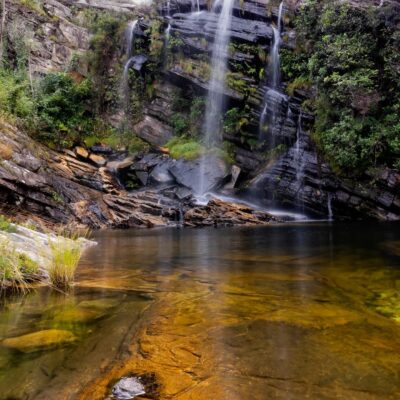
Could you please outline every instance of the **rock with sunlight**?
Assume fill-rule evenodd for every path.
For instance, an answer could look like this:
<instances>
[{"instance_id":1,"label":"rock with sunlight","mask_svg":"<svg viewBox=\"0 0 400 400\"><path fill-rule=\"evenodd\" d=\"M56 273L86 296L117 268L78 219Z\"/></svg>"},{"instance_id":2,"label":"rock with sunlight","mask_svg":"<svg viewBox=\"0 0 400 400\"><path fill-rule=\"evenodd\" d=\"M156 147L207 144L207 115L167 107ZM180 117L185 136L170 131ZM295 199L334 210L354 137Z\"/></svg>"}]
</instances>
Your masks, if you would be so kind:
<instances>
[{"instance_id":1,"label":"rock with sunlight","mask_svg":"<svg viewBox=\"0 0 400 400\"><path fill-rule=\"evenodd\" d=\"M57 329L50 329L27 334L22 336L4 339L0 344L2 346L10 349L17 350L24 353L30 353L38 351L42 351L51 348L67 345L73 343L77 339L71 332Z\"/></svg>"}]
</instances>

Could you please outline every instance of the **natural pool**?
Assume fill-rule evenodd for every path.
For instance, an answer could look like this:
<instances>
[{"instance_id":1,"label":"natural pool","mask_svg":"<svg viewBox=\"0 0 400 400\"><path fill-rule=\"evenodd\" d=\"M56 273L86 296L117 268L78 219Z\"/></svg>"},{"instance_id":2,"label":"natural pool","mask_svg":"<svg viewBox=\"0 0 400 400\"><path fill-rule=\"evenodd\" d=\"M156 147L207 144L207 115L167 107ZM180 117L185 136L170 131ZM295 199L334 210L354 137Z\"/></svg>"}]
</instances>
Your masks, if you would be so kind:
<instances>
[{"instance_id":1,"label":"natural pool","mask_svg":"<svg viewBox=\"0 0 400 400\"><path fill-rule=\"evenodd\" d=\"M110 231L95 234L98 246L87 251L80 264L77 284L68 295L41 288L26 295L4 299L0 317L0 399L110 399L110 386L122 377L132 374L150 377L154 382L148 393L140 398L189 400L344 399L400 399L400 224L350 224L308 223L277 225L259 228Z\"/></svg>"}]
</instances>

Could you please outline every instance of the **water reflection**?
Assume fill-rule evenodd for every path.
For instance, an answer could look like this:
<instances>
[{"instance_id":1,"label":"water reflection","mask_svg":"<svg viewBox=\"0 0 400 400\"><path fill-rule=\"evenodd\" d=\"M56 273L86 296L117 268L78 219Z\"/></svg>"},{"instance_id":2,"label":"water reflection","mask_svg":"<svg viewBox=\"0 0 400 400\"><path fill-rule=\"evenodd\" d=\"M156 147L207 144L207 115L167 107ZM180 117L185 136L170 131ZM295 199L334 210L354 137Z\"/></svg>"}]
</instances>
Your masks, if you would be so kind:
<instances>
[{"instance_id":1,"label":"water reflection","mask_svg":"<svg viewBox=\"0 0 400 400\"><path fill-rule=\"evenodd\" d=\"M29 387L22 382L34 380L37 391L25 398L66 398L79 392L81 399L105 399L110 383L124 375L154 373L160 385L158 398L163 399L286 399L394 399L400 397L400 358L400 295L400 226L387 224L361 225L317 224L295 224L260 228L181 230L174 229L106 232L98 234L99 246L88 251L80 264L77 291L67 299L44 289L5 307L0 314L0 332L5 339L50 328L71 332L78 338L73 344L25 355L0 346L1 392L13 375L19 375L25 395ZM99 298L114 301L113 306L100 312L90 302ZM37 369L32 373L33 362L44 367L47 375ZM103 349L95 352L101 360L94 358L89 348ZM93 362L110 368L89 368ZM83 384L98 376L93 385ZM56 391L65 397L51 397ZM9 394L21 393L12 388Z\"/></svg>"}]
</instances>

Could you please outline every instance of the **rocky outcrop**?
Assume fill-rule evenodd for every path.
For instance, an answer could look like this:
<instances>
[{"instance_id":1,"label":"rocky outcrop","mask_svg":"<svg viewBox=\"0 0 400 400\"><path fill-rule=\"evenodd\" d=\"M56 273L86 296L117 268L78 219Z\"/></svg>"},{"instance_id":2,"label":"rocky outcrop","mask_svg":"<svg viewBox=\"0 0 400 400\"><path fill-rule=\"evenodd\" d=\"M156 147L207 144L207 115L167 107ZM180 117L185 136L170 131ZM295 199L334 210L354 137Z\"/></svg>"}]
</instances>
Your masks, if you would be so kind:
<instances>
[{"instance_id":1,"label":"rocky outcrop","mask_svg":"<svg viewBox=\"0 0 400 400\"><path fill-rule=\"evenodd\" d=\"M30 58L30 72L33 74L43 74L52 71L65 71L73 59L79 60L76 69L83 75L87 75L87 64L83 62L84 56L89 47L90 36L88 30L77 23L69 7L56 0L44 0L42 4L31 2L37 6L31 6L29 2L21 2L17 0L12 0L7 3L9 8L7 13L6 30L7 34L16 36L16 39L23 37L29 38Z\"/></svg>"},{"instance_id":2,"label":"rocky outcrop","mask_svg":"<svg viewBox=\"0 0 400 400\"><path fill-rule=\"evenodd\" d=\"M110 154L104 166L100 166L97 159L93 160L94 150L99 147L104 161L106 156L102 146L94 146L91 153L83 148L59 153L38 144L22 132L9 124L1 123L0 150L0 188L1 212L13 216L21 221L31 218L49 225L73 222L96 228L112 227L116 228L147 227L185 224L189 226L210 225L210 220L193 215L195 222L191 222L192 214L185 215L192 208L196 206L192 199L190 190L178 183L166 167L176 166L176 162L167 156L153 155L141 156L135 159L124 154ZM213 214L226 224L230 218L237 215L232 221L242 224L246 223L242 210L228 203L218 202L213 205ZM121 181L129 171L147 182L161 186L128 193ZM248 224L265 223L273 218L266 214L249 219ZM183 171L180 175L183 183L185 175ZM161 179L163 173L167 175L168 179ZM163 172L156 169L166 168ZM230 217L223 218L224 213ZM174 172L179 175L177 168Z\"/></svg>"},{"instance_id":3,"label":"rocky outcrop","mask_svg":"<svg viewBox=\"0 0 400 400\"><path fill-rule=\"evenodd\" d=\"M250 185L250 189L266 200L273 200L277 204L288 204L307 213L337 219L353 219L370 218L393 221L400 220L400 173L386 168L374 171L366 171L363 177L356 179L343 178L336 175L331 169L327 163L320 159L313 143L307 133L302 133L298 145L293 146L272 165L267 166Z\"/></svg>"}]
</instances>

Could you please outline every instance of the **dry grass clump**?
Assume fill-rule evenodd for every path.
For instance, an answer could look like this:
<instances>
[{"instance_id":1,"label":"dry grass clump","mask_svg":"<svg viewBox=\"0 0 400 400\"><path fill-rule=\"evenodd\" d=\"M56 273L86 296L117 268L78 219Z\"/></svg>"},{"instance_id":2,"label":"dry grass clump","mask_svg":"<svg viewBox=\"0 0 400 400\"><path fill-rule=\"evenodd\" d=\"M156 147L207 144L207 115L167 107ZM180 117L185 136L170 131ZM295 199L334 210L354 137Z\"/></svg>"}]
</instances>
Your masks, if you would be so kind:
<instances>
[{"instance_id":1,"label":"dry grass clump","mask_svg":"<svg viewBox=\"0 0 400 400\"><path fill-rule=\"evenodd\" d=\"M0 143L0 159L5 160L9 160L12 158L13 152L12 148L8 145L3 143Z\"/></svg>"},{"instance_id":2,"label":"dry grass clump","mask_svg":"<svg viewBox=\"0 0 400 400\"><path fill-rule=\"evenodd\" d=\"M56 239L50 243L50 245L53 261L48 270L50 281L55 287L64 288L70 286L74 279L75 272L84 249L84 247L79 239L88 237L91 231L87 229L82 230L76 224L69 224L59 229L57 233L58 235Z\"/></svg>"},{"instance_id":3,"label":"dry grass clump","mask_svg":"<svg viewBox=\"0 0 400 400\"><path fill-rule=\"evenodd\" d=\"M69 286L73 282L76 269L83 251L82 245L75 240L71 240L59 237L57 237L50 245L52 256L52 263L49 267L48 270L50 281L55 287L64 288Z\"/></svg>"}]
</instances>

